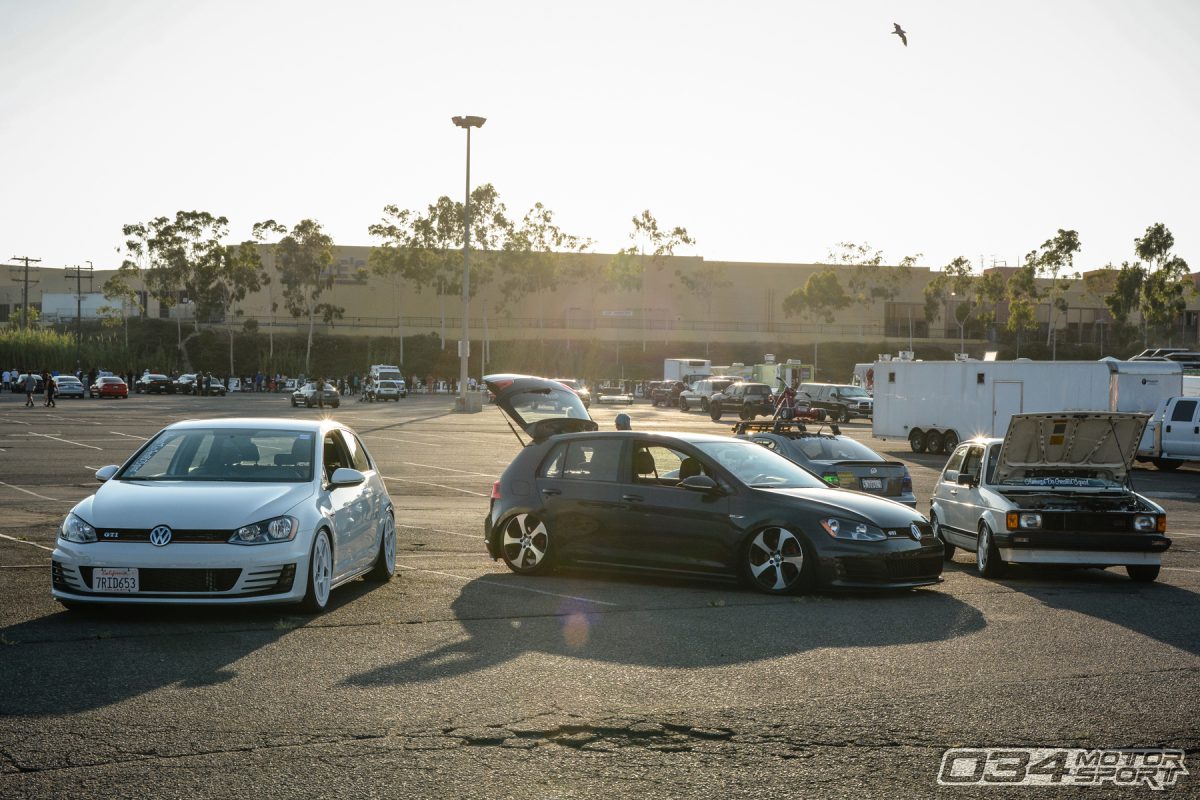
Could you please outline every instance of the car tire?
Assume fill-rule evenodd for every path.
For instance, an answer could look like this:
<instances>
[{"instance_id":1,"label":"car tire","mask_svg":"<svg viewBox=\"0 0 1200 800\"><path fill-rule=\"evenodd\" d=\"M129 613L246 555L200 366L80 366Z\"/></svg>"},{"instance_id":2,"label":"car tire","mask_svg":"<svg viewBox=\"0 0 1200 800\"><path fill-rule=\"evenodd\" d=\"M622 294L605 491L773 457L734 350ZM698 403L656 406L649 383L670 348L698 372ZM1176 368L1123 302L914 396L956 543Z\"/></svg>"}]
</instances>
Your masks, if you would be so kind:
<instances>
[{"instance_id":1,"label":"car tire","mask_svg":"<svg viewBox=\"0 0 1200 800\"><path fill-rule=\"evenodd\" d=\"M500 533L499 542L500 554L506 565L512 572L523 575L533 575L543 573L549 569L553 561L553 543L550 532L544 522L532 514L516 514L506 521Z\"/></svg>"},{"instance_id":2,"label":"car tire","mask_svg":"<svg viewBox=\"0 0 1200 800\"><path fill-rule=\"evenodd\" d=\"M997 578L1004 574L1005 563L1000 559L999 550L995 543L993 534L989 527L986 523L981 523L976 548L976 566L978 574L985 578Z\"/></svg>"},{"instance_id":3,"label":"car tire","mask_svg":"<svg viewBox=\"0 0 1200 800\"><path fill-rule=\"evenodd\" d=\"M722 407L720 401L715 403L710 403L709 408L709 412L710 418L714 421L719 421L723 413Z\"/></svg>"},{"instance_id":4,"label":"car tire","mask_svg":"<svg viewBox=\"0 0 1200 800\"><path fill-rule=\"evenodd\" d=\"M925 433L919 429L911 431L908 438L911 450L915 453L924 453L927 448L927 441Z\"/></svg>"},{"instance_id":5,"label":"car tire","mask_svg":"<svg viewBox=\"0 0 1200 800\"><path fill-rule=\"evenodd\" d=\"M393 515L389 512L384 520L379 549L375 563L372 568L365 576L366 580L376 582L389 582L394 575L396 567L396 528Z\"/></svg>"},{"instance_id":6,"label":"car tire","mask_svg":"<svg viewBox=\"0 0 1200 800\"><path fill-rule=\"evenodd\" d=\"M681 412L689 412L689 404L685 398L680 397L678 402L679 408Z\"/></svg>"},{"instance_id":7,"label":"car tire","mask_svg":"<svg viewBox=\"0 0 1200 800\"><path fill-rule=\"evenodd\" d=\"M926 437L926 447L929 453L940 454L944 452L944 442L943 435L938 431L934 430L929 432Z\"/></svg>"},{"instance_id":8,"label":"car tire","mask_svg":"<svg viewBox=\"0 0 1200 800\"><path fill-rule=\"evenodd\" d=\"M302 610L314 614L323 612L327 607L332 586L333 558L328 532L323 528L317 531L310 553L306 582L306 593L301 603Z\"/></svg>"},{"instance_id":9,"label":"car tire","mask_svg":"<svg viewBox=\"0 0 1200 800\"><path fill-rule=\"evenodd\" d=\"M1153 459L1153 463L1158 470L1166 472L1172 472L1176 470L1182 465L1183 461L1177 459L1158 458Z\"/></svg>"},{"instance_id":10,"label":"car tire","mask_svg":"<svg viewBox=\"0 0 1200 800\"><path fill-rule=\"evenodd\" d=\"M1160 571L1160 565L1126 565L1125 568L1130 579L1136 582L1153 582L1158 578Z\"/></svg>"},{"instance_id":11,"label":"car tire","mask_svg":"<svg viewBox=\"0 0 1200 800\"><path fill-rule=\"evenodd\" d=\"M958 445L960 440L956 432L951 430L944 433L942 439L942 452L945 454L950 454Z\"/></svg>"},{"instance_id":12,"label":"car tire","mask_svg":"<svg viewBox=\"0 0 1200 800\"><path fill-rule=\"evenodd\" d=\"M815 586L817 571L817 558L812 546L801 536L779 526L770 526L756 531L747 537L741 549L740 565L743 581L756 590L768 594L781 595L808 592Z\"/></svg>"},{"instance_id":13,"label":"car tire","mask_svg":"<svg viewBox=\"0 0 1200 800\"><path fill-rule=\"evenodd\" d=\"M750 420L753 416L749 410L744 408L739 411L739 419L745 421Z\"/></svg>"},{"instance_id":14,"label":"car tire","mask_svg":"<svg viewBox=\"0 0 1200 800\"><path fill-rule=\"evenodd\" d=\"M934 535L942 541L943 547L943 554L944 560L948 562L953 560L955 550L956 546L950 543L947 537L942 531L936 514L931 513L929 518Z\"/></svg>"},{"instance_id":15,"label":"car tire","mask_svg":"<svg viewBox=\"0 0 1200 800\"><path fill-rule=\"evenodd\" d=\"M700 407L702 412L707 412L709 409L709 405L708 398L702 397L700 401Z\"/></svg>"}]
</instances>

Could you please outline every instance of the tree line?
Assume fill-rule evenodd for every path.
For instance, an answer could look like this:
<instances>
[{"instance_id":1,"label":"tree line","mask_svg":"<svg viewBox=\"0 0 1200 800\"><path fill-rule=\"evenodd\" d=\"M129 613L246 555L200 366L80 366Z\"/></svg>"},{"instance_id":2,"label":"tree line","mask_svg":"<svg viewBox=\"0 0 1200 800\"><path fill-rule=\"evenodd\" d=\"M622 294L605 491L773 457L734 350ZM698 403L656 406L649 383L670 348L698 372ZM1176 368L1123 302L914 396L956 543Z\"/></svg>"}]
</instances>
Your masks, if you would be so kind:
<instances>
[{"instance_id":1,"label":"tree line","mask_svg":"<svg viewBox=\"0 0 1200 800\"><path fill-rule=\"evenodd\" d=\"M1149 343L1152 334L1168 333L1185 309L1188 298L1198 293L1185 260L1173 252L1174 237L1164 223L1154 223L1133 241L1134 260L1115 266L1111 263L1085 276L1074 270L1074 257L1082 247L1076 230L1062 229L1024 257L1024 262L1009 274L999 271L975 273L968 258L958 255L935 274L923 289L925 321L932 322L946 309L963 335L972 321L987 327L995 322L1000 305L1007 304L1006 330L1016 335L1019 355L1021 333L1039 328L1036 309L1045 302L1050 312L1046 344L1053 354L1057 344L1058 320L1070 310L1066 294L1074 281L1083 280L1084 294L1102 301L1119 327L1138 326L1144 345ZM832 266L813 274L804 285L792 291L784 300L784 312L832 323L841 309L893 301L906 285L920 254L904 257L894 266L886 266L883 253L865 244L841 243L827 255L830 263L844 268L840 273Z\"/></svg>"}]
</instances>

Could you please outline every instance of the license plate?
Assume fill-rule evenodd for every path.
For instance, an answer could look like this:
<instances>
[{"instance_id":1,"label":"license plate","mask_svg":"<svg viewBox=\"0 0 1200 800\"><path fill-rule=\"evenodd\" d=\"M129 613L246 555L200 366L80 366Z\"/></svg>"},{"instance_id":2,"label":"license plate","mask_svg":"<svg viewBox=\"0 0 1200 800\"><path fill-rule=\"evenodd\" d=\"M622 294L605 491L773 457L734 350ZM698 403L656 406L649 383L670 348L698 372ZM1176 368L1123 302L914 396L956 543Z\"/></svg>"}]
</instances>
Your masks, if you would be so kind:
<instances>
[{"instance_id":1,"label":"license plate","mask_svg":"<svg viewBox=\"0 0 1200 800\"><path fill-rule=\"evenodd\" d=\"M883 488L882 479L878 478L861 478L861 487L865 490L880 490Z\"/></svg>"},{"instance_id":2,"label":"license plate","mask_svg":"<svg viewBox=\"0 0 1200 800\"><path fill-rule=\"evenodd\" d=\"M136 593L139 589L138 568L94 568L92 576L92 591L103 593Z\"/></svg>"}]
</instances>

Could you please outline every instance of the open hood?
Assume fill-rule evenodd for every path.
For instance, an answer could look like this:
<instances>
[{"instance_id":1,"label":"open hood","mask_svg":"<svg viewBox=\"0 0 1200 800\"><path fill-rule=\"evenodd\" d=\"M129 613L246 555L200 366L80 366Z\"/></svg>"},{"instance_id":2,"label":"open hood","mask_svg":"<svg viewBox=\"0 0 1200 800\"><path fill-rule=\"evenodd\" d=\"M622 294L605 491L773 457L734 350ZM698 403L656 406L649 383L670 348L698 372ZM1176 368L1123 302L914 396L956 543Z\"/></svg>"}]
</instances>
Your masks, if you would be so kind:
<instances>
[{"instance_id":1,"label":"open hood","mask_svg":"<svg viewBox=\"0 0 1200 800\"><path fill-rule=\"evenodd\" d=\"M1012 417L999 454L995 478L997 484L1040 486L1102 487L1114 483L1125 484L1148 416L1144 414L1112 412L1019 413Z\"/></svg>"},{"instance_id":2,"label":"open hood","mask_svg":"<svg viewBox=\"0 0 1200 800\"><path fill-rule=\"evenodd\" d=\"M598 426L591 418L577 393L563 384L542 377L508 374L484 376L484 383L495 398L495 402L511 420L537 442L556 434L597 430Z\"/></svg>"}]
</instances>

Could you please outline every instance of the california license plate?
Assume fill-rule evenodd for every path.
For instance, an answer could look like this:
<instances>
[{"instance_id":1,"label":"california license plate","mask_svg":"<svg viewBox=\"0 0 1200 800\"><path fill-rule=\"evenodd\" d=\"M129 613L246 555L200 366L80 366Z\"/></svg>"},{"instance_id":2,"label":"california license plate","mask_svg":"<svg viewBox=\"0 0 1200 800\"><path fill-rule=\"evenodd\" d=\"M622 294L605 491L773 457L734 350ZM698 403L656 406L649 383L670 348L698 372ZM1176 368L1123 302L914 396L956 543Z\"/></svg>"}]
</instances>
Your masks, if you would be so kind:
<instances>
[{"instance_id":1,"label":"california license plate","mask_svg":"<svg viewBox=\"0 0 1200 800\"><path fill-rule=\"evenodd\" d=\"M861 478L861 487L865 490L881 490L883 487L881 478Z\"/></svg>"},{"instance_id":2,"label":"california license plate","mask_svg":"<svg viewBox=\"0 0 1200 800\"><path fill-rule=\"evenodd\" d=\"M139 577L137 568L94 568L92 576L92 591L103 593L135 593L139 591Z\"/></svg>"}]
</instances>

